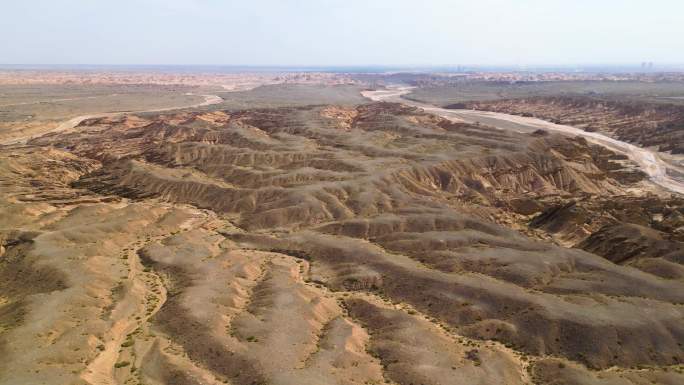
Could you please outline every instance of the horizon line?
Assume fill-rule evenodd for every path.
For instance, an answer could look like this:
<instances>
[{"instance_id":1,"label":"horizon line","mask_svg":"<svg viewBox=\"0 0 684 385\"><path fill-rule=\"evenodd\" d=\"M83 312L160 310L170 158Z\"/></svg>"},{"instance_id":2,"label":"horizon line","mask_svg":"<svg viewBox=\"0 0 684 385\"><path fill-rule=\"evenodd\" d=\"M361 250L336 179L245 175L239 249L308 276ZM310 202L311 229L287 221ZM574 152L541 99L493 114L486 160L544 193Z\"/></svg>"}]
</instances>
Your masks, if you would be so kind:
<instances>
[{"instance_id":1,"label":"horizon line","mask_svg":"<svg viewBox=\"0 0 684 385\"><path fill-rule=\"evenodd\" d=\"M294 64L272 65L256 64L252 65L242 64L94 64L84 63L80 64L68 63L0 63L0 70L86 70L107 69L124 70L183 69L187 70L196 69L211 70L230 69L241 72L248 72L254 70L261 72L326 72L343 73L347 72L386 73L419 72L432 73L437 72L456 73L479 72L563 72L610 73L614 74L627 73L648 73L653 74L675 72L684 72L684 63L675 63L657 64L653 62L644 61L637 63L602 63L568 64L425 64L408 65L380 64L292 65Z\"/></svg>"}]
</instances>

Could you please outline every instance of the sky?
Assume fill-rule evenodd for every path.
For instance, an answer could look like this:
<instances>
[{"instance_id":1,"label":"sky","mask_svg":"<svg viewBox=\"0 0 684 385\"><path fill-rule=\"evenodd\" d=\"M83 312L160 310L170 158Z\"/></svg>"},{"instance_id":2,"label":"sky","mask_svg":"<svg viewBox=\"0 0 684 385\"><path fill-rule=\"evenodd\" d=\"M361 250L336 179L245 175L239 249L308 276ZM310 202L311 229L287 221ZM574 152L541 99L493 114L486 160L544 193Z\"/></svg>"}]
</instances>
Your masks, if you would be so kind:
<instances>
[{"instance_id":1,"label":"sky","mask_svg":"<svg viewBox=\"0 0 684 385\"><path fill-rule=\"evenodd\" d=\"M0 64L89 64L319 66L366 65L419 66L444 65L561 65L595 64L684 63L684 0L220 0L0 0Z\"/></svg>"}]
</instances>

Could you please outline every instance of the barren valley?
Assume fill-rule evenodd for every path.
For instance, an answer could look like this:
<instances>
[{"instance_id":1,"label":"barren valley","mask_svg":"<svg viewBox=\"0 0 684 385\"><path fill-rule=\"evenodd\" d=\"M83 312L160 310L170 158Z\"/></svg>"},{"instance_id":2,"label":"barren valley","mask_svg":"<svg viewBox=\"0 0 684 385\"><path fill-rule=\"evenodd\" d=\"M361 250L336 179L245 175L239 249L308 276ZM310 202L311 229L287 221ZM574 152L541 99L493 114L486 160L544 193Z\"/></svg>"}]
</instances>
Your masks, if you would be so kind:
<instances>
[{"instance_id":1,"label":"barren valley","mask_svg":"<svg viewBox=\"0 0 684 385\"><path fill-rule=\"evenodd\" d=\"M676 156L684 146L678 105L621 95L599 103L594 97L552 95L443 99L462 89L426 87L403 78L416 89L397 93L390 76L328 75L312 74L308 77L281 74L279 78L235 78L233 88L218 83L117 85L22 84L1 86L0 178L0 384L135 384L158 385L229 384L323 384L466 385L515 384L676 385L684 381L684 196L622 147L516 118L534 117L596 133L663 157L670 165L665 176L678 186ZM481 110L516 115L498 119L478 119ZM467 85L468 96L481 91L480 81Z\"/></svg>"}]
</instances>

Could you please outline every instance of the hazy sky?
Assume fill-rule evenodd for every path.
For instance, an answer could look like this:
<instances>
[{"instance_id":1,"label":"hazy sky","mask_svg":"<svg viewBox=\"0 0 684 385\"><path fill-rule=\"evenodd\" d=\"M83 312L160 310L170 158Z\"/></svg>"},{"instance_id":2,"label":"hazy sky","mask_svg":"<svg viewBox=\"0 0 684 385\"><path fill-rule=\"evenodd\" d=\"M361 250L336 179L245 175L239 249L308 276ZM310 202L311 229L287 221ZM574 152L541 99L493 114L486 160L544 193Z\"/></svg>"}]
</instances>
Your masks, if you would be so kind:
<instances>
[{"instance_id":1,"label":"hazy sky","mask_svg":"<svg viewBox=\"0 0 684 385\"><path fill-rule=\"evenodd\" d=\"M680 0L243 0L0 0L0 64L195 64L248 65L335 65L562 64L637 63L653 60L656 64L684 63L684 1Z\"/></svg>"}]
</instances>

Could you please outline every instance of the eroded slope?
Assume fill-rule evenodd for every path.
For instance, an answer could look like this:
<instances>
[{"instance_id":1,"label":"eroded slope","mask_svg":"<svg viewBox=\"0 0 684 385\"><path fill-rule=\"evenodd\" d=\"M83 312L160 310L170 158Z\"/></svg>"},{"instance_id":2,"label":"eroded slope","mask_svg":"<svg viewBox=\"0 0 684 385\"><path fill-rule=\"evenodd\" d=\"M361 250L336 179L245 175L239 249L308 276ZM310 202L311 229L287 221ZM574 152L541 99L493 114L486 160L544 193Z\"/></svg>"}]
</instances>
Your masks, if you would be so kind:
<instances>
[{"instance_id":1,"label":"eroded slope","mask_svg":"<svg viewBox=\"0 0 684 385\"><path fill-rule=\"evenodd\" d=\"M648 183L622 157L584 141L537 132L529 135L448 121L399 104L376 103L357 106L324 106L117 117L87 120L74 132L49 135L2 151L2 257L0 261L0 348L6 358L0 365L0 383L164 384L487 384L570 383L622 384L682 382L684 295L680 258L663 250L681 244L681 201L647 193ZM636 227L653 255L628 254L612 239ZM618 203L636 199L649 200L651 209L633 209ZM668 262L668 275L644 260ZM589 211L586 216L575 215L574 207ZM590 252L561 246L578 245Z\"/></svg>"},{"instance_id":2,"label":"eroded slope","mask_svg":"<svg viewBox=\"0 0 684 385\"><path fill-rule=\"evenodd\" d=\"M479 102L471 102L456 106L470 108L532 116L562 124L604 133L617 139L647 147L653 146L659 151L677 154L684 153L684 107L680 105L660 103L648 103L624 100L606 100L583 96L547 96Z\"/></svg>"}]
</instances>

